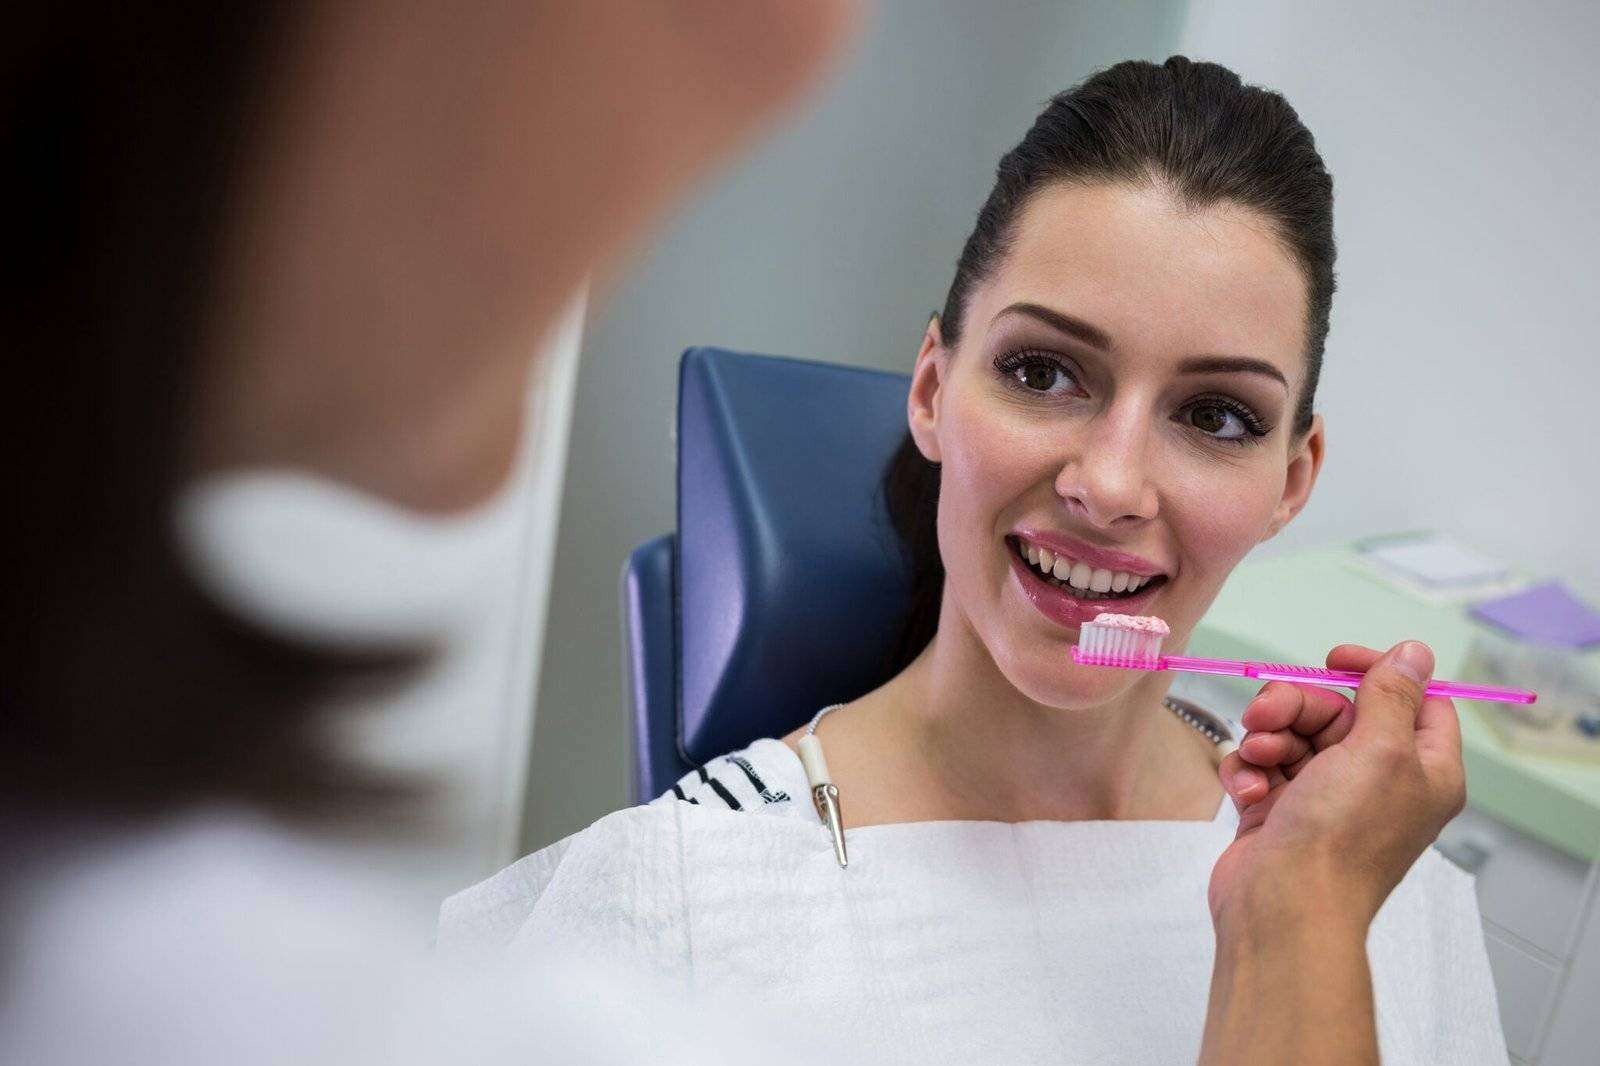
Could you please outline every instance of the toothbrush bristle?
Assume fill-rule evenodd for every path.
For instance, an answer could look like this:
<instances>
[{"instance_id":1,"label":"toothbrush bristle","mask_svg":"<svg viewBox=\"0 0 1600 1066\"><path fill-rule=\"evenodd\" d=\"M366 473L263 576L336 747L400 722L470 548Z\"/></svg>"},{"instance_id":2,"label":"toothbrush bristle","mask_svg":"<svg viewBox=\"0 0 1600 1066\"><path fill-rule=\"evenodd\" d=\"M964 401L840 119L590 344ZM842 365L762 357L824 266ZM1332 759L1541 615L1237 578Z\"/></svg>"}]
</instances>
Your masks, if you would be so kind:
<instances>
[{"instance_id":1,"label":"toothbrush bristle","mask_svg":"<svg viewBox=\"0 0 1600 1066\"><path fill-rule=\"evenodd\" d=\"M1161 657L1161 643L1170 630L1160 618L1104 613L1080 627L1077 661L1088 664L1150 669L1159 669Z\"/></svg>"}]
</instances>

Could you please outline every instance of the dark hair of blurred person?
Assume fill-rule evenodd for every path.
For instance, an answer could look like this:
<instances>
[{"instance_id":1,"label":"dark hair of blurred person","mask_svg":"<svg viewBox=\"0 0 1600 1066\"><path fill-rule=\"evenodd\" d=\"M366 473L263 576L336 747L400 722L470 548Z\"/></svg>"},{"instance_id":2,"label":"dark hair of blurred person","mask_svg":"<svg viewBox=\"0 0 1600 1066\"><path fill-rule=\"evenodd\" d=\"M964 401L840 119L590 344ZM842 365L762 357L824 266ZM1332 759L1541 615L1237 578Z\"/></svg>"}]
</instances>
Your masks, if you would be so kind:
<instances>
[{"instance_id":1,"label":"dark hair of blurred person","mask_svg":"<svg viewBox=\"0 0 1600 1066\"><path fill-rule=\"evenodd\" d=\"M11 537L0 656L0 799L15 845L57 816L120 824L208 801L243 801L295 819L392 810L411 787L340 758L322 732L341 686L387 680L427 649L339 655L270 635L211 603L189 575L173 534L173 504L186 483L216 470L278 465L308 469L418 511L455 511L491 496L512 461L530 355L574 290L624 252L697 175L727 155L813 80L848 22L845 4L774 3L756 12L715 0L664 6L636 0L612 5L453 9L383 4L29 8L7 15L1 50L4 155L13 185L1 328L10 371L7 464ZM687 67L718 70L718 79L683 78Z\"/></svg>"},{"instance_id":2,"label":"dark hair of blurred person","mask_svg":"<svg viewBox=\"0 0 1600 1066\"><path fill-rule=\"evenodd\" d=\"M38 13L7 18L4 140L13 191L3 318L12 402L6 458L12 532L0 656L4 709L0 716L0 805L13 814L153 814L196 800L243 798L298 815L389 789L338 761L317 738L318 694L336 679L390 665L390 657L336 658L265 635L209 604L186 573L171 530L173 500L193 469L189 446L206 318L230 192L266 101L265 86L288 9L246 3L204 14L188 5L105 8L70 24Z\"/></svg>"}]
</instances>

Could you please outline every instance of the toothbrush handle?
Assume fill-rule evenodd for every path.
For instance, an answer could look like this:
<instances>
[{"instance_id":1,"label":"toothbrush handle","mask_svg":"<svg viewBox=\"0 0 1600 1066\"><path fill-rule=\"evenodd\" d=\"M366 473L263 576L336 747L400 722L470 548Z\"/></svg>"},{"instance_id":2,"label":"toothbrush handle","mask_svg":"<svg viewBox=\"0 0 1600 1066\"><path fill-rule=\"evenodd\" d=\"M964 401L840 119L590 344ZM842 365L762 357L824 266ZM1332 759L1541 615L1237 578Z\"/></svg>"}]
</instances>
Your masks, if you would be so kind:
<instances>
[{"instance_id":1,"label":"toothbrush handle","mask_svg":"<svg viewBox=\"0 0 1600 1066\"><path fill-rule=\"evenodd\" d=\"M1182 656L1163 656L1158 668L1185 672L1217 674L1269 680L1276 680L1305 685L1358 688L1365 676L1362 672L1334 670L1293 665L1213 659ZM1426 689L1426 695L1520 704L1533 704L1538 694L1527 690L1435 680Z\"/></svg>"},{"instance_id":2,"label":"toothbrush handle","mask_svg":"<svg viewBox=\"0 0 1600 1066\"><path fill-rule=\"evenodd\" d=\"M1427 695L1455 698L1521 704L1531 704L1537 701L1537 695L1534 691L1493 686L1444 681L1430 683L1427 689Z\"/></svg>"},{"instance_id":3,"label":"toothbrush handle","mask_svg":"<svg viewBox=\"0 0 1600 1066\"><path fill-rule=\"evenodd\" d=\"M1357 688L1365 676L1361 672L1332 670L1279 664L1247 663L1244 676L1302 684L1313 684ZM1527 690L1436 680L1427 685L1426 695L1522 704L1532 704L1537 698L1537 694Z\"/></svg>"}]
</instances>

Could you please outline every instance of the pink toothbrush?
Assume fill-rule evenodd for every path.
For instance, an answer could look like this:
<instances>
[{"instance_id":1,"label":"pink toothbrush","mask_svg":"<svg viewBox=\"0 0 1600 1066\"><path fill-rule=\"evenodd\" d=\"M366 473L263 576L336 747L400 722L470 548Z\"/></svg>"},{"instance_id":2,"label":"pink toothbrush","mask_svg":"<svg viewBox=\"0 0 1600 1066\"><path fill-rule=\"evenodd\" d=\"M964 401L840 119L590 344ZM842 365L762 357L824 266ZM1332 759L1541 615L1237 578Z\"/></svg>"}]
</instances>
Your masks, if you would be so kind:
<instances>
[{"instance_id":1,"label":"pink toothbrush","mask_svg":"<svg viewBox=\"0 0 1600 1066\"><path fill-rule=\"evenodd\" d=\"M1364 677L1364 673L1288 665L1160 655L1160 646L1170 628L1158 617L1103 613L1080 627L1079 643L1072 650L1073 661L1080 664L1156 671L1164 670L1223 675L1290 682L1296 684L1356 689ZM1522 704L1533 704L1538 697L1533 691L1435 680L1426 687L1427 695Z\"/></svg>"}]
</instances>

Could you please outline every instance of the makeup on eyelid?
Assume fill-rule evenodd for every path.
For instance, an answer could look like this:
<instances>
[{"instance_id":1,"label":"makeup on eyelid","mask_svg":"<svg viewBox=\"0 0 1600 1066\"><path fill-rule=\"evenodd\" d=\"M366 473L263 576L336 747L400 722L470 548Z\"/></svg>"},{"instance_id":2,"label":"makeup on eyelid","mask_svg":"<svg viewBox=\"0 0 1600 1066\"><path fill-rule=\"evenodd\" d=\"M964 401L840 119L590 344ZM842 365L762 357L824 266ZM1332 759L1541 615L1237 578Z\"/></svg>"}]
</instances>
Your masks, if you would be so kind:
<instances>
[{"instance_id":1,"label":"makeup on eyelid","mask_svg":"<svg viewBox=\"0 0 1600 1066\"><path fill-rule=\"evenodd\" d=\"M1083 395L1082 372L1068 360L1054 353L1034 347L1004 348L991 364L1008 386L1025 395L1032 394L1042 398L1060 395ZM1246 444L1270 434L1273 427L1271 423L1261 418L1249 404L1230 396L1211 393L1194 397L1179 408L1175 420L1182 421L1181 414L1211 407L1220 409L1238 419L1243 432L1233 436L1225 436L1194 423L1188 423L1211 439L1232 444ZM1070 383L1075 388L1059 395L1049 390L1056 382L1040 386L1022 376L1040 370L1059 376L1057 380Z\"/></svg>"}]
</instances>

